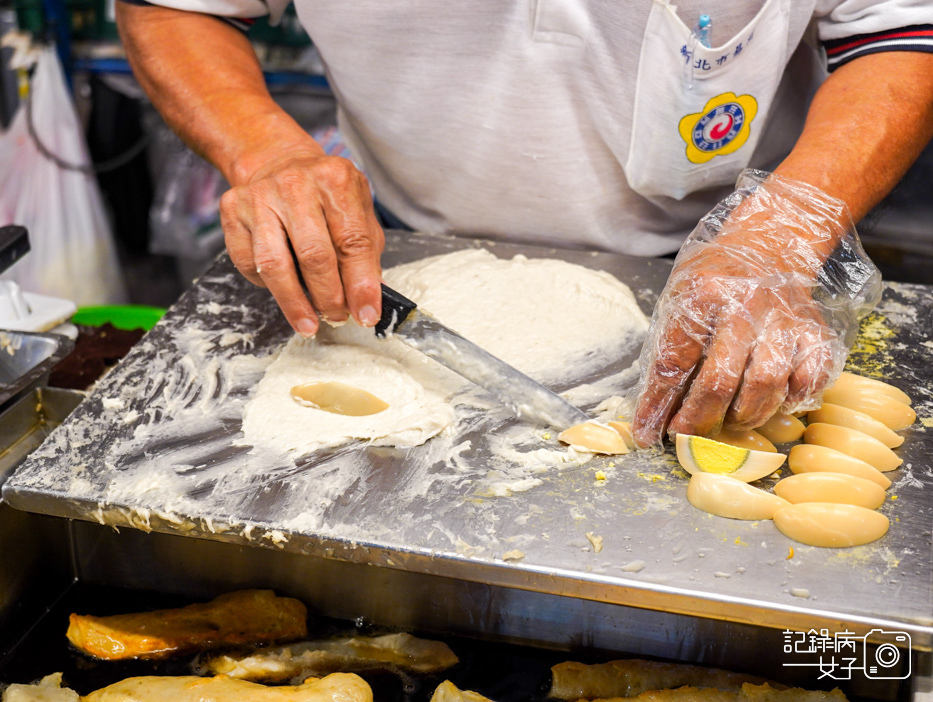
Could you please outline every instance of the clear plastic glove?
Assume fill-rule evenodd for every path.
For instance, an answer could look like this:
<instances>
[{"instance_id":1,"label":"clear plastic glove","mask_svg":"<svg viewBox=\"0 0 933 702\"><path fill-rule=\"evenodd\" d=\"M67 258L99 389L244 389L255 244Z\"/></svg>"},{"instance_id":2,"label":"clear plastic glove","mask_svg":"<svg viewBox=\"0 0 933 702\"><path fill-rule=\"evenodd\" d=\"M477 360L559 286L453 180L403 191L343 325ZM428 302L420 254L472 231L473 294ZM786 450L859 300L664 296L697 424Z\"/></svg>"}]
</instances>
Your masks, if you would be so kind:
<instances>
[{"instance_id":1,"label":"clear plastic glove","mask_svg":"<svg viewBox=\"0 0 933 702\"><path fill-rule=\"evenodd\" d=\"M746 170L739 178L736 191L705 216L683 245L668 282L657 303L640 359L641 370L633 428L635 440L641 447L661 443L664 432L712 435L724 426L744 429L759 426L777 411L792 412L818 407L821 391L838 377L858 330L858 322L881 298L881 275L864 252L845 204L809 185L759 171Z\"/></svg>"}]
</instances>

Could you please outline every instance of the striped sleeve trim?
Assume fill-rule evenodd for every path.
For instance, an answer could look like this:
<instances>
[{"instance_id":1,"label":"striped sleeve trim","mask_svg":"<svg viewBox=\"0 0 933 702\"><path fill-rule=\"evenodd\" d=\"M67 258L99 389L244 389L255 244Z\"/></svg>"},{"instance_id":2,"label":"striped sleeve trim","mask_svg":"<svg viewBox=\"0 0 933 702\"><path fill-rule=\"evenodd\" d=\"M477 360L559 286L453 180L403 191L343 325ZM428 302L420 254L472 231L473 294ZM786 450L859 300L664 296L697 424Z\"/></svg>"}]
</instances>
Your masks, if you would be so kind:
<instances>
[{"instance_id":1,"label":"striped sleeve trim","mask_svg":"<svg viewBox=\"0 0 933 702\"><path fill-rule=\"evenodd\" d=\"M213 15L214 17L231 25L245 33L248 32L256 20L253 18L236 18ZM151 2L148 0L119 0L128 4L143 6L158 6L158 3Z\"/></svg>"},{"instance_id":2,"label":"striped sleeve trim","mask_svg":"<svg viewBox=\"0 0 933 702\"><path fill-rule=\"evenodd\" d=\"M890 51L908 51L933 52L933 25L917 25L825 42L828 66L830 71L858 57L869 54Z\"/></svg>"},{"instance_id":3,"label":"striped sleeve trim","mask_svg":"<svg viewBox=\"0 0 933 702\"><path fill-rule=\"evenodd\" d=\"M217 18L223 20L244 32L248 32L255 22L255 18L243 18L221 17Z\"/></svg>"}]
</instances>

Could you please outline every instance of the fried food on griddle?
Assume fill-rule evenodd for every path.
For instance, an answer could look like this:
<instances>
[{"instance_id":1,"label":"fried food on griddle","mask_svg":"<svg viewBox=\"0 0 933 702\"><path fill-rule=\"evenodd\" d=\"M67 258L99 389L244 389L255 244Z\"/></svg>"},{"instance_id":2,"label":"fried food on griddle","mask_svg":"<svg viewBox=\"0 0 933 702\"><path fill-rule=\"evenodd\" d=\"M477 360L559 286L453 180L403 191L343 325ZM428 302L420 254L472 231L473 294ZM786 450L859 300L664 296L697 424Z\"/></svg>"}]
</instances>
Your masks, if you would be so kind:
<instances>
[{"instance_id":1,"label":"fried food on griddle","mask_svg":"<svg viewBox=\"0 0 933 702\"><path fill-rule=\"evenodd\" d=\"M77 692L62 686L62 672L47 675L39 682L33 685L19 684L11 684L3 692L0 702L81 702Z\"/></svg>"},{"instance_id":2,"label":"fried food on griddle","mask_svg":"<svg viewBox=\"0 0 933 702\"><path fill-rule=\"evenodd\" d=\"M777 689L767 684L759 685L744 683L739 690L726 690L688 686L672 689L646 691L634 697L601 699L594 702L619 702L624 699L640 702L848 702L845 696L838 688L830 692L814 691L807 691L800 688L784 689Z\"/></svg>"},{"instance_id":3,"label":"fried food on griddle","mask_svg":"<svg viewBox=\"0 0 933 702\"><path fill-rule=\"evenodd\" d=\"M552 682L548 697L571 701L585 699L634 697L646 691L665 690L687 686L725 690L739 690L744 683L760 684L766 682L762 678L694 665L665 663L638 659L626 659L591 665L570 661L552 666Z\"/></svg>"},{"instance_id":4,"label":"fried food on griddle","mask_svg":"<svg viewBox=\"0 0 933 702\"><path fill-rule=\"evenodd\" d=\"M448 669L458 663L458 658L448 646L442 642L417 638L405 632L374 637L345 637L303 642L255 651L245 655L226 654L212 655L201 660L197 667L198 672L227 675L235 678L261 682L282 682L335 672L391 667L417 673L431 673Z\"/></svg>"},{"instance_id":5,"label":"fried food on griddle","mask_svg":"<svg viewBox=\"0 0 933 702\"><path fill-rule=\"evenodd\" d=\"M479 693L467 690L461 690L448 680L440 684L436 689L432 697L430 702L493 702Z\"/></svg>"},{"instance_id":6,"label":"fried food on griddle","mask_svg":"<svg viewBox=\"0 0 933 702\"><path fill-rule=\"evenodd\" d=\"M183 608L103 617L71 614L67 637L77 648L95 657L108 660L135 658L158 659L173 655L207 650L219 646L287 642L307 636L307 610L301 602L293 598L277 597L272 590L244 590L222 595L211 602L195 604Z\"/></svg>"},{"instance_id":7,"label":"fried food on griddle","mask_svg":"<svg viewBox=\"0 0 933 702\"><path fill-rule=\"evenodd\" d=\"M371 687L358 675L337 673L320 679L314 678L296 686L269 687L224 676L209 678L190 676L171 677L151 676L129 678L94 692L81 698L81 702L373 702Z\"/></svg>"}]
</instances>

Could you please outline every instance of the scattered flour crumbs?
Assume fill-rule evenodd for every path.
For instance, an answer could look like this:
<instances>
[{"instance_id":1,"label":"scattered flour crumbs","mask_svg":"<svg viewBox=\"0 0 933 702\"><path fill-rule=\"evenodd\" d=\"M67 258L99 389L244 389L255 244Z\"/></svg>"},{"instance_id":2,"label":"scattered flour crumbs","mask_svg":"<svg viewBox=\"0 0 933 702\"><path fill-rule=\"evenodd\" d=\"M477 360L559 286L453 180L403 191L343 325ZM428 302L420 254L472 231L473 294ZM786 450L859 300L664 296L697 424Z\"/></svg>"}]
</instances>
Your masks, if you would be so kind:
<instances>
[{"instance_id":1,"label":"scattered flour crumbs","mask_svg":"<svg viewBox=\"0 0 933 702\"><path fill-rule=\"evenodd\" d=\"M628 287L609 274L559 260L518 257L506 261L483 249L468 249L385 270L386 283L417 302L422 308L459 333L541 382L574 380L613 362L635 334L642 335L649 324ZM350 324L337 328L325 328L311 341L295 336L268 369L243 415L243 443L282 453L306 453L359 439L376 445L414 447L439 434L452 431L458 409L469 383L396 339L378 340L372 331ZM390 408L368 417L347 417L299 405L291 399L289 390L297 384L335 380L366 390L387 402Z\"/></svg>"}]
</instances>

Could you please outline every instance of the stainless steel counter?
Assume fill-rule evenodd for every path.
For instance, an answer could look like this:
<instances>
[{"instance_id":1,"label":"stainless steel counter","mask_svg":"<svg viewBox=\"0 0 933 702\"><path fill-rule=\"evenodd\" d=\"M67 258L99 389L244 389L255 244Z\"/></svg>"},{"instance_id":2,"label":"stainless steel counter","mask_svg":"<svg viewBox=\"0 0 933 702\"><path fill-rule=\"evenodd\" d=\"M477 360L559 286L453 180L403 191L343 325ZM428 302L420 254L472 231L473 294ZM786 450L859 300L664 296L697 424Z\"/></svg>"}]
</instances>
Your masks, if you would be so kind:
<instances>
[{"instance_id":1,"label":"stainless steel counter","mask_svg":"<svg viewBox=\"0 0 933 702\"><path fill-rule=\"evenodd\" d=\"M921 421L909 429L884 513L893 521L889 534L874 545L837 550L806 547L784 538L770 522L736 522L701 513L685 502L686 482L672 455L644 453L561 466L556 442L531 425L519 425L494 410L463 423L459 435L407 451L357 445L300 459L275 461L237 445L242 408L270 357L291 334L267 293L246 284L223 257L4 486L3 497L14 507L53 515L296 552L481 583L783 629L903 630L911 634L915 649L933 646L933 462L930 457L933 443L933 378L928 361L933 340L933 292L922 286L888 286L878 313L867 319L850 365L857 371L886 378L912 395ZM499 255L553 256L610 271L631 286L648 313L669 269L667 262L497 244L491 249ZM471 242L392 236L384 261L389 265L465 246ZM504 464L482 448L499 438L526 455L513 465ZM638 349L595 382L597 391L631 376L624 373ZM526 454L546 448L538 465ZM595 470L605 471L608 480L596 481Z\"/></svg>"}]
</instances>

